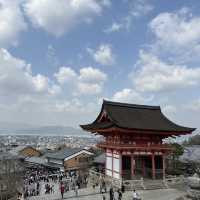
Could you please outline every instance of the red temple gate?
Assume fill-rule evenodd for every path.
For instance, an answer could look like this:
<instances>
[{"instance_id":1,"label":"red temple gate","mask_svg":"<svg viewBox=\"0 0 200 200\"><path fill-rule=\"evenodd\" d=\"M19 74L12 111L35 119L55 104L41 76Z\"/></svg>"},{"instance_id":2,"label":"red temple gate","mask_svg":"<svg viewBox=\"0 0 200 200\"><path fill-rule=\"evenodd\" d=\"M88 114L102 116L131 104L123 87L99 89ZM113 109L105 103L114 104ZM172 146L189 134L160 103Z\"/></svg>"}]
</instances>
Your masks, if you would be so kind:
<instances>
[{"instance_id":1,"label":"red temple gate","mask_svg":"<svg viewBox=\"0 0 200 200\"><path fill-rule=\"evenodd\" d=\"M132 179L141 177L154 179L157 178L165 178L165 159L173 150L170 145L163 143L164 138L176 136L192 133L195 129L181 126L174 123L164 116L159 106L150 106L130 104L121 103L106 101L104 100L101 111L97 118L93 123L86 125L80 125L84 130L104 136L105 140L97 145L99 147L105 150L106 156L105 166L106 172L105 170L106 175L119 179Z\"/></svg>"}]
</instances>

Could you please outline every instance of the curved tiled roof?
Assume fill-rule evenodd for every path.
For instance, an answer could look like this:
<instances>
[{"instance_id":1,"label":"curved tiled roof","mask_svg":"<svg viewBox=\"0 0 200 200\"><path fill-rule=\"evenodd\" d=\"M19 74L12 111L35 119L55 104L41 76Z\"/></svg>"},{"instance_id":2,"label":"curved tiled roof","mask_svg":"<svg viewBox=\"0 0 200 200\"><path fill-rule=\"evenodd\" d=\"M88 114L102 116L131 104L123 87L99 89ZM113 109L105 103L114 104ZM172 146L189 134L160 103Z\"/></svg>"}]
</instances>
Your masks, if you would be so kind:
<instances>
[{"instance_id":1,"label":"curved tiled roof","mask_svg":"<svg viewBox=\"0 0 200 200\"><path fill-rule=\"evenodd\" d=\"M192 128L181 126L169 120L161 111L160 107L158 106L151 106L143 105L129 104L116 102L106 101L104 99L101 111L99 115L95 121L93 123L85 125L81 125L81 126L84 130L91 131L113 127L118 127L124 129L131 129L151 131L164 131L171 132L190 133L196 129ZM103 113L106 113L110 121L106 122L101 122L101 120L100 119Z\"/></svg>"}]
</instances>

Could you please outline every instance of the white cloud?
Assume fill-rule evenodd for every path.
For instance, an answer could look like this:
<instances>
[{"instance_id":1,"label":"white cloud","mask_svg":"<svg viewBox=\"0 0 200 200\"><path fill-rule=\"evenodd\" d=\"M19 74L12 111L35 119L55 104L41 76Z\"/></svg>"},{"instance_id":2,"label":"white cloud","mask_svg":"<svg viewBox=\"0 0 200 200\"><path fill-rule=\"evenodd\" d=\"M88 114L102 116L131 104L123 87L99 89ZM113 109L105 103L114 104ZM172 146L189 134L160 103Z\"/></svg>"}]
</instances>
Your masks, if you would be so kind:
<instances>
[{"instance_id":1,"label":"white cloud","mask_svg":"<svg viewBox=\"0 0 200 200\"><path fill-rule=\"evenodd\" d=\"M198 86L200 83L200 68L190 68L186 66L175 65L166 63L161 61L160 59L153 55L142 51L141 50L139 60L136 66L137 67L136 69L130 76L133 82L135 87L138 91L147 92L171 91L173 91L177 89L182 89L184 88Z\"/></svg>"},{"instance_id":2,"label":"white cloud","mask_svg":"<svg viewBox=\"0 0 200 200\"><path fill-rule=\"evenodd\" d=\"M137 17L141 17L141 16L149 14L154 8L155 7L151 4L150 3L148 0L135 0L131 1L131 10L130 12L132 16Z\"/></svg>"},{"instance_id":3,"label":"white cloud","mask_svg":"<svg viewBox=\"0 0 200 200\"><path fill-rule=\"evenodd\" d=\"M149 14L154 8L154 6L147 0L124 0L125 3L128 4L128 11L126 15L120 18L116 21L103 30L103 32L108 34L121 31L130 31L130 29L136 20L140 18Z\"/></svg>"},{"instance_id":4,"label":"white cloud","mask_svg":"<svg viewBox=\"0 0 200 200\"><path fill-rule=\"evenodd\" d=\"M112 3L111 4L111 0L102 0L101 3L101 4L105 6L110 7Z\"/></svg>"},{"instance_id":5,"label":"white cloud","mask_svg":"<svg viewBox=\"0 0 200 200\"><path fill-rule=\"evenodd\" d=\"M88 53L92 56L95 61L100 64L103 65L107 66L108 65L113 65L115 62L115 56L112 51L111 45L107 44L101 44L95 52L93 49L87 48Z\"/></svg>"},{"instance_id":6,"label":"white cloud","mask_svg":"<svg viewBox=\"0 0 200 200\"><path fill-rule=\"evenodd\" d=\"M166 45L173 46L171 45L175 46L178 45L179 47L182 46L186 46L192 44L190 43L195 43L200 40L200 17L192 17L188 10L183 9L179 11L174 13L162 13L160 14L151 21L150 26L150 27L152 31L160 42Z\"/></svg>"},{"instance_id":7,"label":"white cloud","mask_svg":"<svg viewBox=\"0 0 200 200\"><path fill-rule=\"evenodd\" d=\"M62 89L59 85L53 84L51 88L48 89L49 94L54 95L52 96L60 94L62 91Z\"/></svg>"},{"instance_id":8,"label":"white cloud","mask_svg":"<svg viewBox=\"0 0 200 200\"><path fill-rule=\"evenodd\" d=\"M75 81L77 79L77 75L75 71L69 67L60 67L58 73L55 73L54 75L59 83L62 84L63 84L70 81Z\"/></svg>"},{"instance_id":9,"label":"white cloud","mask_svg":"<svg viewBox=\"0 0 200 200\"><path fill-rule=\"evenodd\" d=\"M81 82L85 82L92 83L97 82L97 83L106 81L107 77L107 75L98 69L96 69L91 67L87 67L85 68L81 68L80 71L79 79Z\"/></svg>"},{"instance_id":10,"label":"white cloud","mask_svg":"<svg viewBox=\"0 0 200 200\"><path fill-rule=\"evenodd\" d=\"M16 58L10 54L7 50L3 49L0 49L0 95L8 98L11 96L16 95L16 97L20 97L21 95L30 94L28 95L44 94L48 94L48 90L51 89L51 86L48 78L40 74L33 75L31 71L31 67L30 64L28 64L23 60ZM14 98L9 98L12 99Z\"/></svg>"},{"instance_id":11,"label":"white cloud","mask_svg":"<svg viewBox=\"0 0 200 200\"><path fill-rule=\"evenodd\" d=\"M49 86L49 82L48 78L40 74L38 74L34 77L32 77L32 80L35 87L36 91L40 92L47 91Z\"/></svg>"},{"instance_id":12,"label":"white cloud","mask_svg":"<svg viewBox=\"0 0 200 200\"><path fill-rule=\"evenodd\" d=\"M199 59L200 47L199 43L200 41L200 16L193 16L189 9L183 8L176 12L170 13L168 12L162 13L157 16L150 22L149 26L151 30L155 37L155 41L152 46L153 49L157 51L158 55L160 53L160 49L162 49L161 53L168 53L172 56L175 56L174 60L181 62L190 61L194 61L194 59Z\"/></svg>"},{"instance_id":13,"label":"white cloud","mask_svg":"<svg viewBox=\"0 0 200 200\"><path fill-rule=\"evenodd\" d=\"M94 102L97 94L102 91L102 88L107 76L102 72L97 69L90 67L86 68L82 68L82 72L76 73L72 70L64 70L64 66L60 70L60 74L56 77L61 81L56 84L52 79L41 74L32 74L31 67L27 62L12 55L5 49L0 49L0 104L2 117L0 120L6 121L23 122L24 121L37 124L66 124L75 126L85 119L89 120L89 116L94 115L94 111L96 108L92 102ZM70 91L71 85L67 85L70 81L67 82L66 79L61 72L74 72L72 76L75 75L77 81L75 87ZM84 95L94 95L89 97L91 101L84 101L84 98L74 98L73 94L74 90L77 92L77 96ZM65 74L68 78L70 73ZM90 76L94 76L96 78L91 78ZM88 113L88 117L84 115Z\"/></svg>"},{"instance_id":14,"label":"white cloud","mask_svg":"<svg viewBox=\"0 0 200 200\"><path fill-rule=\"evenodd\" d=\"M83 22L87 23L91 23L94 16L101 15L103 7L109 6L109 1L103 0L105 1L93 0L58 0L60 1L54 0L27 0L24 6L26 14L31 20L34 26L41 28L54 35L58 37L61 36L75 26Z\"/></svg>"},{"instance_id":15,"label":"white cloud","mask_svg":"<svg viewBox=\"0 0 200 200\"><path fill-rule=\"evenodd\" d=\"M98 94L102 92L102 85L98 83L91 83L79 82L77 86L78 92L77 96L78 95L82 94L85 95L94 95Z\"/></svg>"},{"instance_id":16,"label":"white cloud","mask_svg":"<svg viewBox=\"0 0 200 200\"><path fill-rule=\"evenodd\" d=\"M115 22L113 22L111 26L104 30L103 32L107 33L118 32L122 29L123 29L123 24Z\"/></svg>"},{"instance_id":17,"label":"white cloud","mask_svg":"<svg viewBox=\"0 0 200 200\"><path fill-rule=\"evenodd\" d=\"M81 94L88 95L95 95L101 93L104 83L107 79L107 75L98 69L92 67L88 67L80 68L79 74L69 67L61 67L58 72L54 75L57 79L58 82L62 85L68 87L73 87L74 93L74 95L83 95Z\"/></svg>"},{"instance_id":18,"label":"white cloud","mask_svg":"<svg viewBox=\"0 0 200 200\"><path fill-rule=\"evenodd\" d=\"M143 104L145 99L144 98L141 94L136 91L135 91L132 89L126 88L122 90L115 93L112 98L113 101L122 102L132 103L134 104L138 103L139 104Z\"/></svg>"},{"instance_id":19,"label":"white cloud","mask_svg":"<svg viewBox=\"0 0 200 200\"><path fill-rule=\"evenodd\" d=\"M173 105L164 105L166 106L162 107L162 111L167 115L169 115L176 114L177 110L177 108Z\"/></svg>"},{"instance_id":20,"label":"white cloud","mask_svg":"<svg viewBox=\"0 0 200 200\"><path fill-rule=\"evenodd\" d=\"M186 106L185 107L190 110L197 112L200 112L200 98L195 100L194 100L189 104Z\"/></svg>"},{"instance_id":21,"label":"white cloud","mask_svg":"<svg viewBox=\"0 0 200 200\"><path fill-rule=\"evenodd\" d=\"M20 8L20 0L15 0L11 1L7 0L0 0L0 47L6 47L12 45L16 46L18 43L18 39L20 35L20 33L26 30L27 28L27 26L25 22L23 14Z\"/></svg>"}]
</instances>

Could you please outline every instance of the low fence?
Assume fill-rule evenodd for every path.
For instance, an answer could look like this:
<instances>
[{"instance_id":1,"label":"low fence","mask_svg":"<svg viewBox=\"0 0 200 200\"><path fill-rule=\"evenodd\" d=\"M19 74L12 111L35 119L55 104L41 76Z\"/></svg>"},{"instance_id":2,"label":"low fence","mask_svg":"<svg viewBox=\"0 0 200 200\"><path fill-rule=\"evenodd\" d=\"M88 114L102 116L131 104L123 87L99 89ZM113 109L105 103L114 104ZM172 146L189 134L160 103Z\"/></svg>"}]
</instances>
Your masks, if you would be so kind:
<instances>
[{"instance_id":1,"label":"low fence","mask_svg":"<svg viewBox=\"0 0 200 200\"><path fill-rule=\"evenodd\" d=\"M176 185L180 185L185 183L185 179L183 175L179 176L170 176L166 177L163 181L167 188L168 186L168 188L171 187L172 187Z\"/></svg>"},{"instance_id":2,"label":"low fence","mask_svg":"<svg viewBox=\"0 0 200 200\"><path fill-rule=\"evenodd\" d=\"M94 184L98 185L100 184L102 179L106 182L107 185L111 185L118 188L121 188L122 184L124 185L126 190L141 189L147 189L145 185L149 185L148 180L145 181L143 178L138 179L134 180L126 180L116 179L105 175L94 171L92 170L89 171L90 179L90 184ZM184 176L168 176L164 179L157 180L153 181L152 179L152 184L158 183L157 182L157 181L165 187L163 188L168 188L178 186L176 185L181 185L185 183L185 179Z\"/></svg>"},{"instance_id":3,"label":"low fence","mask_svg":"<svg viewBox=\"0 0 200 200\"><path fill-rule=\"evenodd\" d=\"M90 177L89 181L90 179L89 184L92 185L98 185L102 183L102 181L105 181L106 185L111 185L115 187L121 188L121 186L122 180L120 179L113 178L105 175L101 173L97 172L93 170L89 170L89 177Z\"/></svg>"},{"instance_id":4,"label":"low fence","mask_svg":"<svg viewBox=\"0 0 200 200\"><path fill-rule=\"evenodd\" d=\"M122 184L125 186L126 190L141 189L145 189L144 182L143 178L136 180L125 180L113 178L92 170L89 171L90 180L90 184L93 185L93 184L97 185L101 184L102 179L103 180L105 181L107 185L112 185L114 187L121 188Z\"/></svg>"},{"instance_id":5,"label":"low fence","mask_svg":"<svg viewBox=\"0 0 200 200\"><path fill-rule=\"evenodd\" d=\"M141 179L135 180L124 180L123 183L124 187L125 185L126 190L142 189L145 189L144 180L142 177Z\"/></svg>"}]
</instances>

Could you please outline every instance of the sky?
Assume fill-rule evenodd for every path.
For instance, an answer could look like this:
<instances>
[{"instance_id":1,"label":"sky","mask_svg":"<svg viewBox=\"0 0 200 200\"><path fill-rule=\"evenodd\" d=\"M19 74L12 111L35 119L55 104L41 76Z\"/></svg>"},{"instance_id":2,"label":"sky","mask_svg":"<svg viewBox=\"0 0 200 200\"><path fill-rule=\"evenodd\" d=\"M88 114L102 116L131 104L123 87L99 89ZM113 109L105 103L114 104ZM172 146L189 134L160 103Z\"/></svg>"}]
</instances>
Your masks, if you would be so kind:
<instances>
[{"instance_id":1,"label":"sky","mask_svg":"<svg viewBox=\"0 0 200 200\"><path fill-rule=\"evenodd\" d=\"M200 26L200 0L178 0L174 1L158 0L22 0L0 0L0 121L41 125L60 125L77 127L81 124L93 121L100 110L103 99L137 104L160 105L164 114L173 121L182 125L200 128Z\"/></svg>"}]
</instances>

